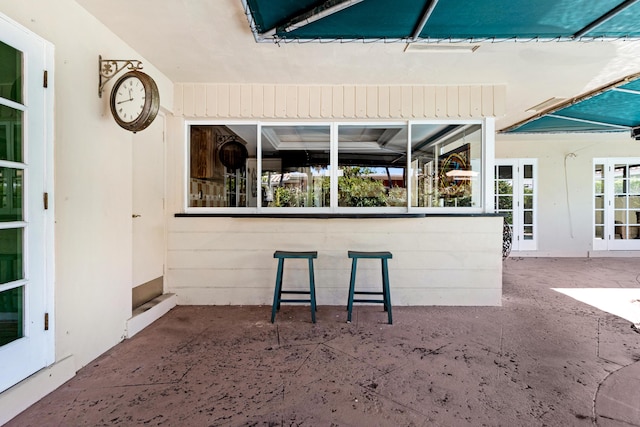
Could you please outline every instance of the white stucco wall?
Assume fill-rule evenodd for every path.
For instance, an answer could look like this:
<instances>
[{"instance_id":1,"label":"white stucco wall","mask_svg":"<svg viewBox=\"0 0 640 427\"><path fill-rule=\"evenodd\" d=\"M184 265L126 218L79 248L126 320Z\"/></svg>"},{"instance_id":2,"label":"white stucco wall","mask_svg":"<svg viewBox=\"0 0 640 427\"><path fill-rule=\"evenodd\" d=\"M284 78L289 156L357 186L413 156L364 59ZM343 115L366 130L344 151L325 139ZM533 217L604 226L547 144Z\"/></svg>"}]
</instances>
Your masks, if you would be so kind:
<instances>
[{"instance_id":1,"label":"white stucco wall","mask_svg":"<svg viewBox=\"0 0 640 427\"><path fill-rule=\"evenodd\" d=\"M52 323L55 336L55 359L57 364L72 372L85 365L123 339L126 320L131 317L132 247L131 199L132 195L132 148L133 134L118 127L112 119L108 104L111 81L107 86L102 98L98 98L98 55L111 59L137 59L143 61L144 71L154 77L160 89L162 109L171 110L173 102L173 84L143 58L72 0L0 0L0 12L54 45L55 49L55 66L53 87L55 103L54 132L55 204L55 315ZM51 373L44 372L40 381L37 375L29 380L31 384L22 388L16 387L0 394L0 424L31 399L52 390ZM27 390L38 390L37 394Z\"/></svg>"},{"instance_id":2,"label":"white stucco wall","mask_svg":"<svg viewBox=\"0 0 640 427\"><path fill-rule=\"evenodd\" d=\"M602 157L640 157L640 142L631 138L628 132L620 133L588 134L553 134L540 136L532 135L496 135L496 158L538 158L538 222L539 242L537 251L513 252L511 256L555 256L566 257L609 256L613 254L620 256L639 256L638 252L623 253L618 251L610 252L592 252L593 216L593 158Z\"/></svg>"}]
</instances>

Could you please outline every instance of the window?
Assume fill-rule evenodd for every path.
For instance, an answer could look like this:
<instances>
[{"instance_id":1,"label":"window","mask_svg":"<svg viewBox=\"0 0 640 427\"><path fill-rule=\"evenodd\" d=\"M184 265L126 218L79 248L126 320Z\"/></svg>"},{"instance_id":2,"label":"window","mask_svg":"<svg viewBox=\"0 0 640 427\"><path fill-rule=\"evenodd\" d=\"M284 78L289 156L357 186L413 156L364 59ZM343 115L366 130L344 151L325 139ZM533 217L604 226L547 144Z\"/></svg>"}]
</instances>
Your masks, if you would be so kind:
<instances>
[{"instance_id":1,"label":"window","mask_svg":"<svg viewBox=\"0 0 640 427\"><path fill-rule=\"evenodd\" d=\"M640 159L634 158L613 158L611 159L594 159L593 210L593 250L640 250Z\"/></svg>"},{"instance_id":2,"label":"window","mask_svg":"<svg viewBox=\"0 0 640 427\"><path fill-rule=\"evenodd\" d=\"M469 121L420 123L402 122L374 123L259 123L255 124L201 123L188 123L189 151L189 180L187 210L191 212L227 212L232 208L240 212L346 212L364 210L368 212L401 212L451 209L481 212L483 208L483 140L482 123Z\"/></svg>"}]
</instances>

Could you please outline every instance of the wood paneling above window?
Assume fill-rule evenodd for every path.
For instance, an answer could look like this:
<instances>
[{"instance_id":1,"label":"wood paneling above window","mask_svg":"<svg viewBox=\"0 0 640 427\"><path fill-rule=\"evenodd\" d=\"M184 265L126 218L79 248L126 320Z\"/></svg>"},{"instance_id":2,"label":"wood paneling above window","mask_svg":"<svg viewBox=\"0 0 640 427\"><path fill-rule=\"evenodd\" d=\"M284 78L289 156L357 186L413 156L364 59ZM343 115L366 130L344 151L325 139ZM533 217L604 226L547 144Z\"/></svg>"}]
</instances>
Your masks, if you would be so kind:
<instances>
[{"instance_id":1,"label":"wood paneling above window","mask_svg":"<svg viewBox=\"0 0 640 427\"><path fill-rule=\"evenodd\" d=\"M230 84L175 84L174 109L176 115L186 117L260 119L266 118L287 119L307 119L311 118L328 119L387 119L391 118L414 119L463 118L497 117L505 114L505 85L440 86L378 85L252 85Z\"/></svg>"}]
</instances>

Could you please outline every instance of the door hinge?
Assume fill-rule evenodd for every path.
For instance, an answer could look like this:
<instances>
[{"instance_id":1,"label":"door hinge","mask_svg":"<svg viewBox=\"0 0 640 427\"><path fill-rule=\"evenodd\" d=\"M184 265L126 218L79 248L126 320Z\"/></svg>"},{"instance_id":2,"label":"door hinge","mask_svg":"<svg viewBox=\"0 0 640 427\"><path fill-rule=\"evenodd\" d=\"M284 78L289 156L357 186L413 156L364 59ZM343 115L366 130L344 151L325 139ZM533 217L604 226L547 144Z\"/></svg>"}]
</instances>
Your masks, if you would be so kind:
<instances>
[{"instance_id":1,"label":"door hinge","mask_svg":"<svg viewBox=\"0 0 640 427\"><path fill-rule=\"evenodd\" d=\"M44 330L47 331L49 330L49 315L50 314L46 313L44 315Z\"/></svg>"},{"instance_id":2,"label":"door hinge","mask_svg":"<svg viewBox=\"0 0 640 427\"><path fill-rule=\"evenodd\" d=\"M48 88L48 72L49 71L45 70L43 72L43 86L44 88Z\"/></svg>"},{"instance_id":3,"label":"door hinge","mask_svg":"<svg viewBox=\"0 0 640 427\"><path fill-rule=\"evenodd\" d=\"M48 192L44 192L46 193L43 193L43 199L44 209L47 210L48 208Z\"/></svg>"}]
</instances>

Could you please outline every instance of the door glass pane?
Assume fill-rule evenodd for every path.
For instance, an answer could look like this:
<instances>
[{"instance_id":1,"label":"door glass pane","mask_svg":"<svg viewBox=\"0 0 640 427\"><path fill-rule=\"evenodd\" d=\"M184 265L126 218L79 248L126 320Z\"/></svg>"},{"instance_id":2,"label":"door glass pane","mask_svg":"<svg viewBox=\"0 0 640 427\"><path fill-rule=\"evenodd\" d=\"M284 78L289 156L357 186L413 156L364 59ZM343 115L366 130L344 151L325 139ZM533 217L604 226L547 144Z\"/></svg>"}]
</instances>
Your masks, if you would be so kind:
<instances>
[{"instance_id":1,"label":"door glass pane","mask_svg":"<svg viewBox=\"0 0 640 427\"><path fill-rule=\"evenodd\" d=\"M22 122L23 114L21 111L5 106L0 106L0 160L5 160L17 162L22 162L22 146L23 142L22 133Z\"/></svg>"},{"instance_id":2,"label":"door glass pane","mask_svg":"<svg viewBox=\"0 0 640 427\"><path fill-rule=\"evenodd\" d=\"M498 199L498 210L511 210L513 205L512 197L510 196L499 196Z\"/></svg>"},{"instance_id":3,"label":"door glass pane","mask_svg":"<svg viewBox=\"0 0 640 427\"><path fill-rule=\"evenodd\" d=\"M330 207L330 172L329 168L330 160L329 156L330 148L330 127L326 125L301 125L297 126L263 126L262 131L262 174L261 178L262 194L262 207Z\"/></svg>"},{"instance_id":4,"label":"door glass pane","mask_svg":"<svg viewBox=\"0 0 640 427\"><path fill-rule=\"evenodd\" d=\"M512 179L513 177L513 167L511 166L502 166L502 165L497 167L498 171L497 176L498 179Z\"/></svg>"},{"instance_id":5,"label":"door glass pane","mask_svg":"<svg viewBox=\"0 0 640 427\"><path fill-rule=\"evenodd\" d=\"M524 179L533 179L533 165L529 164L525 164L524 167Z\"/></svg>"},{"instance_id":6,"label":"door glass pane","mask_svg":"<svg viewBox=\"0 0 640 427\"><path fill-rule=\"evenodd\" d=\"M22 229L4 229L0 230L0 284L11 282L23 278L23 257L22 244L23 238L22 233Z\"/></svg>"},{"instance_id":7,"label":"door glass pane","mask_svg":"<svg viewBox=\"0 0 640 427\"><path fill-rule=\"evenodd\" d=\"M18 221L22 220L22 197L23 171L19 169L0 167L0 222L13 221Z\"/></svg>"},{"instance_id":8,"label":"door glass pane","mask_svg":"<svg viewBox=\"0 0 640 427\"><path fill-rule=\"evenodd\" d=\"M524 204L524 208L527 209L532 209L533 207L533 196L531 195L524 195L523 198Z\"/></svg>"},{"instance_id":9,"label":"door glass pane","mask_svg":"<svg viewBox=\"0 0 640 427\"><path fill-rule=\"evenodd\" d=\"M22 53L14 48L0 41L0 97L22 104Z\"/></svg>"},{"instance_id":10,"label":"door glass pane","mask_svg":"<svg viewBox=\"0 0 640 427\"><path fill-rule=\"evenodd\" d=\"M24 287L20 286L0 293L0 346L4 345L23 337L24 302Z\"/></svg>"},{"instance_id":11,"label":"door glass pane","mask_svg":"<svg viewBox=\"0 0 640 427\"><path fill-rule=\"evenodd\" d=\"M533 240L533 226L529 225L523 227L523 239L526 240Z\"/></svg>"},{"instance_id":12,"label":"door glass pane","mask_svg":"<svg viewBox=\"0 0 640 427\"><path fill-rule=\"evenodd\" d=\"M595 229L595 236L593 236L597 239L603 239L604 235L604 226L596 226Z\"/></svg>"},{"instance_id":13,"label":"door glass pane","mask_svg":"<svg viewBox=\"0 0 640 427\"><path fill-rule=\"evenodd\" d=\"M524 211L523 214L523 224L532 224L533 222L533 212L531 211Z\"/></svg>"}]
</instances>

